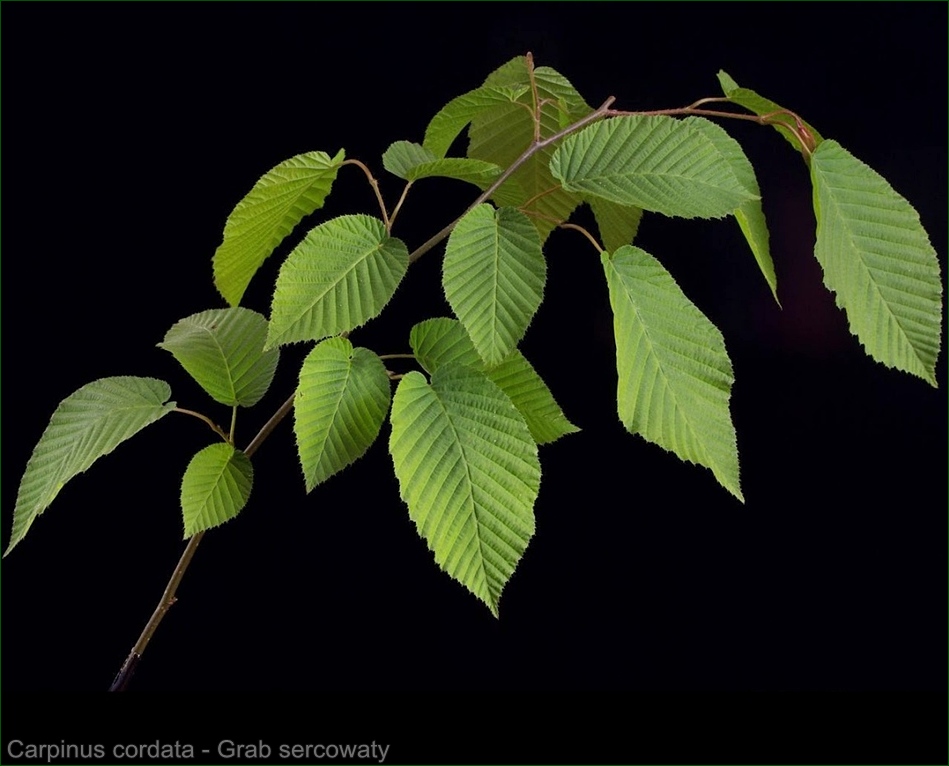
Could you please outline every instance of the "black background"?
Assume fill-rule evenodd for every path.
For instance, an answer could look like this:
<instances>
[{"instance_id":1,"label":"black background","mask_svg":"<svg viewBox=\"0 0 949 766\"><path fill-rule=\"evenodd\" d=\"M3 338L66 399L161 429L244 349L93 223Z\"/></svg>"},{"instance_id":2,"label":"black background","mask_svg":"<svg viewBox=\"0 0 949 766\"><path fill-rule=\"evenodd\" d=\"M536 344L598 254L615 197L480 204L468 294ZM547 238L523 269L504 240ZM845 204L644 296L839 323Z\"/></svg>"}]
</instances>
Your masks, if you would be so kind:
<instances>
[{"instance_id":1,"label":"black background","mask_svg":"<svg viewBox=\"0 0 949 766\"><path fill-rule=\"evenodd\" d=\"M696 305L723 331L736 374L731 407L739 439L745 506L730 498L710 474L625 433L617 420L609 306L596 253L574 232L556 232L549 241L547 297L522 346L581 433L542 449L543 481L536 511L538 529L501 600L500 620L437 567L402 504L385 445L389 426L365 458L306 497L287 422L258 453L253 499L238 519L208 534L131 685L137 691L306 691L323 700L328 692L414 692L431 707L445 692L572 691L638 693L946 691L945 364L938 362L940 390L867 359L820 280L806 166L776 133L747 123L726 123L755 164L769 221L783 311L774 304L735 223L645 219L637 243L661 259ZM212 286L210 262L229 212L260 175L285 158L316 149L359 158L374 168L391 205L402 185L381 169L380 155L394 139L420 140L430 117L452 97L477 86L490 71L525 51L567 76L594 107L613 94L619 108L655 110L718 94L718 69L800 114L883 175L916 207L946 270L946 4L589 4L3 4L2 8L3 179L3 535L7 543L19 476L56 403L88 381L116 374L168 379L179 405L227 418L156 344L178 318L224 304ZM71 482L3 565L3 692L104 690L146 622L183 547L177 487L187 462L214 437L196 420L169 415ZM354 334L353 341L382 353L405 351L412 323L449 312L439 289L439 249L414 266L385 315ZM415 188L394 231L413 248L461 212L475 193L463 183L430 181ZM269 396L239 420L239 442L245 443L291 390L304 348L286 350ZM348 212L375 212L375 201L359 170L347 167L312 224ZM243 304L265 313L286 243L254 279Z\"/></svg>"}]
</instances>

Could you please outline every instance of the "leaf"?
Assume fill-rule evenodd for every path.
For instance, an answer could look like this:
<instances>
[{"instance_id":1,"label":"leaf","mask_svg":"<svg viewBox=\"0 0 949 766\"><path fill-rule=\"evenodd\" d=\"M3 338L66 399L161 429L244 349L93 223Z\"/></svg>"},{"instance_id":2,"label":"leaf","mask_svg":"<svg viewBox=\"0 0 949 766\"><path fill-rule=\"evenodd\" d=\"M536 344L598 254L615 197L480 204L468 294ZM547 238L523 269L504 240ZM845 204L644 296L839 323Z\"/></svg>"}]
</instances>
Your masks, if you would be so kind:
<instances>
[{"instance_id":1,"label":"leaf","mask_svg":"<svg viewBox=\"0 0 949 766\"><path fill-rule=\"evenodd\" d=\"M729 398L734 376L720 331L687 299L673 279L655 258L637 247L625 246L613 254L603 253L602 260L610 292L617 352L619 418L630 432L677 454L681 459L709 467L722 485L743 502L739 481L739 468L735 432L729 412Z\"/></svg>"},{"instance_id":2,"label":"leaf","mask_svg":"<svg viewBox=\"0 0 949 766\"><path fill-rule=\"evenodd\" d=\"M420 145L406 141L399 141L392 144L383 155L383 165L388 171L405 180L414 181L430 177L445 177L466 181L482 187L489 185L500 176L502 169L496 165L478 160L462 158L452 158L440 159Z\"/></svg>"},{"instance_id":3,"label":"leaf","mask_svg":"<svg viewBox=\"0 0 949 766\"><path fill-rule=\"evenodd\" d=\"M226 222L223 241L213 256L214 281L217 288L230 305L237 305L254 275L269 255L303 218L322 207L345 157L341 149L333 159L323 152L312 152L296 156L279 164L264 175L234 209Z\"/></svg>"},{"instance_id":4,"label":"leaf","mask_svg":"<svg viewBox=\"0 0 949 766\"><path fill-rule=\"evenodd\" d=\"M600 234L605 249L611 252L621 247L632 243L636 235L644 212L640 207L624 205L595 197L591 197L586 201L593 212Z\"/></svg>"},{"instance_id":5,"label":"leaf","mask_svg":"<svg viewBox=\"0 0 949 766\"><path fill-rule=\"evenodd\" d=\"M724 93L731 101L760 116L786 111L783 107L749 89L739 87L735 81L724 71L719 71L718 78ZM770 124L796 149L801 151L801 145L794 132L779 122L775 121ZM817 130L803 119L802 123L814 139L816 147L824 140ZM788 124L794 125L794 119L791 115L775 116L779 119L786 120Z\"/></svg>"},{"instance_id":6,"label":"leaf","mask_svg":"<svg viewBox=\"0 0 949 766\"><path fill-rule=\"evenodd\" d=\"M354 348L346 338L325 339L312 350L303 363L294 402L295 421L294 429L307 492L361 457L376 439L390 404L390 384L383 362L372 352L364 348Z\"/></svg>"},{"instance_id":7,"label":"leaf","mask_svg":"<svg viewBox=\"0 0 949 766\"><path fill-rule=\"evenodd\" d=\"M624 116L593 124L566 138L551 158L550 170L568 191L595 196L624 205L633 205L669 216L715 218L728 215L742 204L756 198L745 187L716 143L691 121L662 116Z\"/></svg>"},{"instance_id":8,"label":"leaf","mask_svg":"<svg viewBox=\"0 0 949 766\"><path fill-rule=\"evenodd\" d=\"M81 387L58 405L33 451L21 480L15 505L12 535L4 557L23 539L36 517L45 511L66 483L75 476L86 471L95 461L150 424L165 416L175 408L175 402L167 402L172 393L167 383L152 378L130 377L113 377L98 380Z\"/></svg>"},{"instance_id":9,"label":"leaf","mask_svg":"<svg viewBox=\"0 0 949 766\"><path fill-rule=\"evenodd\" d=\"M230 444L219 443L208 446L197 453L187 467L182 482L180 499L183 515L185 535L186 539L201 531L220 525L234 517L242 510L250 496L253 483L253 467L249 458Z\"/></svg>"},{"instance_id":10,"label":"leaf","mask_svg":"<svg viewBox=\"0 0 949 766\"><path fill-rule=\"evenodd\" d=\"M388 236L382 221L365 215L345 215L327 222L310 231L303 242L291 252L281 268L276 284L266 348L304 340L316 340L353 329L378 315L392 297L408 266L408 251L403 241Z\"/></svg>"},{"instance_id":11,"label":"leaf","mask_svg":"<svg viewBox=\"0 0 949 766\"><path fill-rule=\"evenodd\" d=\"M537 448L523 419L506 395L482 374L465 366L447 365L434 372L430 385L420 372L409 372L401 381L394 396L391 414L392 431L389 445L403 500L408 504L409 513L442 569L469 589L497 616L500 596L534 532L533 506L539 490L540 472Z\"/></svg>"},{"instance_id":12,"label":"leaf","mask_svg":"<svg viewBox=\"0 0 949 766\"><path fill-rule=\"evenodd\" d=\"M526 86L512 90L511 88L483 86L453 99L433 117L426 129L423 146L437 158L444 158L455 139L468 124L481 113L496 106L510 103L527 90Z\"/></svg>"},{"instance_id":13,"label":"leaf","mask_svg":"<svg viewBox=\"0 0 949 766\"><path fill-rule=\"evenodd\" d=\"M942 286L937 256L915 210L887 181L833 140L825 140L812 155L811 170L817 226L815 254L823 270L825 286L835 293L837 305L845 309L852 333L861 340L869 356L885 365L916 375L936 386L935 365L940 346L942 303Z\"/></svg>"},{"instance_id":14,"label":"leaf","mask_svg":"<svg viewBox=\"0 0 949 766\"><path fill-rule=\"evenodd\" d=\"M162 342L156 345L173 354L184 368L214 400L226 405L250 407L258 402L266 393L273 379L279 358L279 350L262 351L267 332L267 319L261 315L246 308L234 308L204 311L181 320L170 328Z\"/></svg>"},{"instance_id":15,"label":"leaf","mask_svg":"<svg viewBox=\"0 0 949 766\"><path fill-rule=\"evenodd\" d=\"M495 209L486 203L469 211L455 226L448 240L443 265L443 284L447 300L467 331L482 358L489 367L500 363L520 341L542 300L546 269L539 236L527 216L511 208Z\"/></svg>"},{"instance_id":16,"label":"leaf","mask_svg":"<svg viewBox=\"0 0 949 766\"><path fill-rule=\"evenodd\" d=\"M539 444L551 443L563 436L580 430L567 419L547 386L520 351L516 349L500 364L487 370L463 326L456 319L438 318L417 323L411 330L410 343L418 361L430 374L446 364L458 363L483 372L504 391L524 417L533 438Z\"/></svg>"},{"instance_id":17,"label":"leaf","mask_svg":"<svg viewBox=\"0 0 949 766\"><path fill-rule=\"evenodd\" d=\"M695 118L687 118L686 122L690 122L696 128L702 131L713 143L745 189L754 199L744 202L734 211L734 215L764 277L776 301L780 305L777 294L776 276L769 246L769 233L760 198L760 191L753 167L738 143L719 126L705 119Z\"/></svg>"}]
</instances>

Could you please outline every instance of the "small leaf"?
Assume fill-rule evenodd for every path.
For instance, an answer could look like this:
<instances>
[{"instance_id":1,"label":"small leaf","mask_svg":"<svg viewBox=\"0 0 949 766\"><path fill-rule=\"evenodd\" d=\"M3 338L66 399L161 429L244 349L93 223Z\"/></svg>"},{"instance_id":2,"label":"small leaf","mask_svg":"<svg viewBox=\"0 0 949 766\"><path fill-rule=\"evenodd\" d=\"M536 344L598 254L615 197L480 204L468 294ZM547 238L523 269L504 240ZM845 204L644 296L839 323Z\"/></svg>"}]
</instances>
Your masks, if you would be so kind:
<instances>
[{"instance_id":1,"label":"small leaf","mask_svg":"<svg viewBox=\"0 0 949 766\"><path fill-rule=\"evenodd\" d=\"M392 144L383 155L383 165L390 172L406 181L414 181L430 177L444 177L466 181L482 187L489 185L501 174L502 170L499 166L479 160L463 158L450 158L440 159L422 146L406 141L399 141Z\"/></svg>"},{"instance_id":2,"label":"small leaf","mask_svg":"<svg viewBox=\"0 0 949 766\"><path fill-rule=\"evenodd\" d=\"M540 488L540 467L536 446L521 415L505 394L482 373L460 365L447 365L434 372L430 385L420 372L409 372L400 382L393 400L391 415L392 431L389 445L403 500L408 504L409 513L442 569L469 589L497 616L500 596L534 532L533 506Z\"/></svg>"},{"instance_id":3,"label":"small leaf","mask_svg":"<svg viewBox=\"0 0 949 766\"><path fill-rule=\"evenodd\" d=\"M403 241L388 236L382 221L365 215L347 215L331 220L311 230L301 244L290 253L278 275L274 296L266 348L306 340L318 340L360 326L380 313L391 298L404 275L408 265L408 251Z\"/></svg>"},{"instance_id":4,"label":"small leaf","mask_svg":"<svg viewBox=\"0 0 949 766\"><path fill-rule=\"evenodd\" d=\"M505 360L495 367L485 370L484 365L464 327L456 319L438 318L421 322L413 327L410 336L410 343L418 361L431 374L440 367L452 363L462 364L485 373L490 380L500 387L522 414L535 441L539 444L551 443L563 436L581 430L568 420L545 383L519 350L515 349Z\"/></svg>"},{"instance_id":5,"label":"small leaf","mask_svg":"<svg viewBox=\"0 0 949 766\"><path fill-rule=\"evenodd\" d=\"M734 376L721 333L686 297L670 275L655 258L637 247L625 246L612 255L605 253L601 256L610 292L617 352L619 418L628 430L678 455L681 459L709 467L724 488L743 501L739 483L739 468L735 432L729 412L729 399Z\"/></svg>"},{"instance_id":6,"label":"small leaf","mask_svg":"<svg viewBox=\"0 0 949 766\"><path fill-rule=\"evenodd\" d=\"M837 305L845 309L851 329L874 360L920 377L936 387L935 365L940 347L942 304L942 284L937 256L915 210L886 180L833 140L825 140L812 155L811 168L817 226L815 254L823 270L825 286L835 293Z\"/></svg>"},{"instance_id":7,"label":"small leaf","mask_svg":"<svg viewBox=\"0 0 949 766\"><path fill-rule=\"evenodd\" d=\"M688 120L678 120L664 116L627 116L596 123L566 138L554 154L550 163L551 172L568 191L598 197L624 205L632 205L669 216L715 218L729 214L745 202L756 199L739 179L715 142Z\"/></svg>"},{"instance_id":8,"label":"small leaf","mask_svg":"<svg viewBox=\"0 0 949 766\"><path fill-rule=\"evenodd\" d=\"M453 142L469 122L480 114L497 106L511 103L526 90L526 86L515 90L504 87L493 87L483 86L453 99L433 117L426 129L423 145L435 158L444 158Z\"/></svg>"},{"instance_id":9,"label":"small leaf","mask_svg":"<svg viewBox=\"0 0 949 766\"><path fill-rule=\"evenodd\" d=\"M304 360L294 401L295 422L294 429L307 492L361 457L377 438L390 403L390 384L383 362L372 352L364 348L356 348L345 338L330 338L318 344Z\"/></svg>"},{"instance_id":10,"label":"small leaf","mask_svg":"<svg viewBox=\"0 0 949 766\"><path fill-rule=\"evenodd\" d=\"M323 152L311 152L288 159L267 172L233 210L226 222L223 241L213 257L215 285L231 306L239 303L251 279L269 255L303 218L323 206L345 156L341 149L333 159Z\"/></svg>"},{"instance_id":11,"label":"small leaf","mask_svg":"<svg viewBox=\"0 0 949 766\"><path fill-rule=\"evenodd\" d=\"M150 424L165 416L175 408L175 402L167 402L172 393L167 383L152 378L130 377L113 377L98 380L83 386L60 403L31 455L20 483L15 507L12 536L4 556L24 537L37 516L44 512L67 482L90 467L97 459L111 452L120 444Z\"/></svg>"},{"instance_id":12,"label":"small leaf","mask_svg":"<svg viewBox=\"0 0 949 766\"><path fill-rule=\"evenodd\" d=\"M520 341L542 300L546 269L539 236L527 216L511 208L495 209L486 203L469 211L455 226L448 240L443 265L443 284L448 302L465 327L481 357L489 367L500 363Z\"/></svg>"},{"instance_id":13,"label":"small leaf","mask_svg":"<svg viewBox=\"0 0 949 766\"><path fill-rule=\"evenodd\" d=\"M208 446L195 455L185 472L182 482L180 498L184 521L185 539L199 532L222 524L235 516L243 509L250 495L253 483L253 467L249 458L230 444L220 443Z\"/></svg>"},{"instance_id":14,"label":"small leaf","mask_svg":"<svg viewBox=\"0 0 949 766\"><path fill-rule=\"evenodd\" d=\"M272 381L279 358L279 350L262 351L267 332L267 319L261 315L246 308L234 307L202 312L181 320L169 329L163 341L157 345L173 354L184 368L214 400L226 405L250 407L258 402L266 393Z\"/></svg>"},{"instance_id":15,"label":"small leaf","mask_svg":"<svg viewBox=\"0 0 949 766\"><path fill-rule=\"evenodd\" d=\"M631 244L635 238L644 212L640 207L624 205L595 197L590 197L587 202L593 213L599 230L602 243L606 250L611 252L625 245Z\"/></svg>"}]
</instances>

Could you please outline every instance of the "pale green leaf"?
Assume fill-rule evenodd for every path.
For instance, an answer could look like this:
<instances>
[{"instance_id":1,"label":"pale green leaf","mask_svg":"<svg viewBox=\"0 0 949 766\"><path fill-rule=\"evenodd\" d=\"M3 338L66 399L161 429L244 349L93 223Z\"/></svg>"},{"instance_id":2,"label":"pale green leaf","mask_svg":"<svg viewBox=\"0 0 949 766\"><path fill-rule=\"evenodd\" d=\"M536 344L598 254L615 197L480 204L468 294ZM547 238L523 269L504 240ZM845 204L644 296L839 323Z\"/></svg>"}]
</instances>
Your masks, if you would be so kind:
<instances>
[{"instance_id":1,"label":"pale green leaf","mask_svg":"<svg viewBox=\"0 0 949 766\"><path fill-rule=\"evenodd\" d=\"M595 197L589 197L586 201L593 213L599 230L602 243L606 250L613 251L632 243L637 233L643 214L643 210L635 206L624 205Z\"/></svg>"},{"instance_id":2,"label":"pale green leaf","mask_svg":"<svg viewBox=\"0 0 949 766\"><path fill-rule=\"evenodd\" d=\"M213 257L214 281L219 291L232 307L239 303L251 279L269 255L303 218L323 206L345 156L341 149L333 159L324 152L311 152L288 159L267 172L233 210L226 222L223 241Z\"/></svg>"},{"instance_id":3,"label":"pale green leaf","mask_svg":"<svg viewBox=\"0 0 949 766\"><path fill-rule=\"evenodd\" d=\"M389 380L383 362L372 352L364 348L354 348L347 339L338 337L325 340L317 345L306 358L302 366L294 402L294 429L307 492L361 457L376 439L389 407L391 393Z\"/></svg>"},{"instance_id":4,"label":"pale green leaf","mask_svg":"<svg viewBox=\"0 0 949 766\"><path fill-rule=\"evenodd\" d=\"M734 212L737 222L776 301L779 305L775 270L769 247L769 233L760 198L760 191L753 167L738 143L719 126L705 119L699 118L687 118L686 122L704 133L714 144L747 192L754 197L740 205Z\"/></svg>"},{"instance_id":5,"label":"pale green leaf","mask_svg":"<svg viewBox=\"0 0 949 766\"><path fill-rule=\"evenodd\" d=\"M443 284L448 302L466 329L479 353L488 366L499 364L523 337L530 321L541 303L546 275L546 266L537 232L525 214L511 208L495 209L486 203L470 210L455 226L448 240L443 265Z\"/></svg>"},{"instance_id":6,"label":"pale green leaf","mask_svg":"<svg viewBox=\"0 0 949 766\"><path fill-rule=\"evenodd\" d=\"M481 113L499 105L508 104L515 100L528 88L524 86L516 88L483 86L453 99L433 117L426 129L423 146L437 158L444 158L455 139L468 124Z\"/></svg>"},{"instance_id":7,"label":"pale green leaf","mask_svg":"<svg viewBox=\"0 0 949 766\"><path fill-rule=\"evenodd\" d=\"M553 155L550 165L553 176L561 181L565 189L588 196L595 196L624 205L633 205L669 216L713 218L727 216L745 202L756 199L745 187L718 146L690 120L678 120L665 116L624 116L593 124L567 137Z\"/></svg>"},{"instance_id":8,"label":"pale green leaf","mask_svg":"<svg viewBox=\"0 0 949 766\"><path fill-rule=\"evenodd\" d=\"M420 372L409 372L400 382L392 402L390 448L402 498L408 504L409 513L440 567L470 590L497 616L500 596L534 532L533 506L538 494L541 474L536 445L523 418L507 396L480 372L464 366L450 364L436 370L429 384Z\"/></svg>"},{"instance_id":9,"label":"pale green leaf","mask_svg":"<svg viewBox=\"0 0 949 766\"><path fill-rule=\"evenodd\" d=\"M410 343L418 361L431 374L440 367L452 363L462 364L484 372L511 400L523 416L535 441L539 444L551 443L563 436L581 430L568 420L545 383L519 350L515 349L507 358L495 367L486 369L464 327L456 319L436 318L419 323L411 329Z\"/></svg>"},{"instance_id":10,"label":"pale green leaf","mask_svg":"<svg viewBox=\"0 0 949 766\"><path fill-rule=\"evenodd\" d=\"M33 451L21 480L15 505L12 536L4 556L24 537L37 516L44 512L67 482L90 467L97 459L111 452L120 444L148 425L165 416L175 408L175 402L167 402L172 393L167 383L156 379L126 376L101 379L81 387L58 405Z\"/></svg>"},{"instance_id":11,"label":"pale green leaf","mask_svg":"<svg viewBox=\"0 0 949 766\"><path fill-rule=\"evenodd\" d=\"M942 286L937 256L915 210L886 180L831 139L824 141L812 155L811 170L817 226L815 254L823 269L825 286L835 293L837 304L846 311L851 331L858 337L871 357L884 364L918 376L936 387L935 366L940 347L942 304Z\"/></svg>"},{"instance_id":12,"label":"pale green leaf","mask_svg":"<svg viewBox=\"0 0 949 766\"><path fill-rule=\"evenodd\" d=\"M780 114L786 111L783 107L749 89L739 87L737 83L724 71L719 71L718 78L725 95L733 102L760 116L773 115L776 120L770 124L797 150L801 151L801 145L794 132L780 121L783 121L790 125L795 125L794 117L788 114ZM820 144L823 140L822 136L808 122L801 120L803 125L814 139L815 146Z\"/></svg>"},{"instance_id":13,"label":"pale green leaf","mask_svg":"<svg viewBox=\"0 0 949 766\"><path fill-rule=\"evenodd\" d=\"M407 141L399 141L392 144L383 155L383 165L388 171L405 180L414 181L430 177L444 177L467 181L481 187L489 185L500 176L502 169L496 165L484 161L464 158L451 158L439 159L433 153L421 146Z\"/></svg>"},{"instance_id":14,"label":"pale green leaf","mask_svg":"<svg viewBox=\"0 0 949 766\"><path fill-rule=\"evenodd\" d=\"M266 348L306 340L318 340L360 326L380 313L394 293L408 267L408 251L403 241L388 236L382 221L365 215L348 215L339 217L314 228L290 254L281 268L276 284Z\"/></svg>"},{"instance_id":15,"label":"pale green leaf","mask_svg":"<svg viewBox=\"0 0 949 766\"><path fill-rule=\"evenodd\" d=\"M614 317L618 378L618 414L626 429L678 455L682 459L708 467L724 487L742 501L735 431L728 408L733 378L732 368L720 331L687 299L671 276L655 258L637 247L627 246L602 256Z\"/></svg>"},{"instance_id":16,"label":"pale green leaf","mask_svg":"<svg viewBox=\"0 0 949 766\"><path fill-rule=\"evenodd\" d=\"M279 358L279 350L262 351L267 332L267 319L258 313L242 307L204 311L181 320L171 327L162 342L156 345L173 354L184 368L214 400L226 405L250 407L258 402L266 393L272 381Z\"/></svg>"},{"instance_id":17,"label":"pale green leaf","mask_svg":"<svg viewBox=\"0 0 949 766\"><path fill-rule=\"evenodd\" d=\"M208 446L197 453L187 467L182 481L180 499L183 515L185 538L207 529L220 525L237 515L245 505L250 495L253 483L253 467L249 458L230 444L220 443Z\"/></svg>"}]
</instances>

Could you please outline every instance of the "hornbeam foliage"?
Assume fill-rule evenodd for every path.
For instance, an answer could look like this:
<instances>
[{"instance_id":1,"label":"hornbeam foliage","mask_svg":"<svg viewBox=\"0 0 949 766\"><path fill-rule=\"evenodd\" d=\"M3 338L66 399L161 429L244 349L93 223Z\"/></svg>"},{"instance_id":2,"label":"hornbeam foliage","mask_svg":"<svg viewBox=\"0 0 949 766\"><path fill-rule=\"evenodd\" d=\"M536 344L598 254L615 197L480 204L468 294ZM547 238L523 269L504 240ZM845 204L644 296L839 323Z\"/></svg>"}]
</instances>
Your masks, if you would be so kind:
<instances>
[{"instance_id":1,"label":"hornbeam foliage","mask_svg":"<svg viewBox=\"0 0 949 766\"><path fill-rule=\"evenodd\" d=\"M230 429L196 409L175 407L167 383L144 377L105 378L86 385L59 404L22 474L7 554L71 479L149 424L175 411L204 420L217 441L197 452L182 477L180 499L186 537L236 517L251 497L254 452L291 411L305 493L310 492L375 448L388 419L388 447L400 494L391 499L410 518L438 565L498 615L499 600L535 533L535 502L542 503L540 447L579 431L554 398L559 381L546 382L519 346L526 337L557 348L565 364L582 364L583 340L547 339L540 312L548 279L546 247L553 240L570 251L562 269L601 267L614 330L617 416L628 432L705 469L738 501L744 501L739 475L739 438L730 415L734 374L724 335L687 296L664 267L662 243L651 254L634 244L643 217L735 219L769 290L777 301L781 266L772 260L771 241L788 233L769 230L763 200L781 189L761 188L749 158L723 125L736 116L777 131L793 148L788 161L804 161L812 183L816 230L814 254L851 330L871 358L936 386L943 295L939 261L917 212L888 182L834 139L822 135L800 115L718 73L725 97L697 94L694 106L631 112L610 98L595 110L564 75L525 56L509 61L435 113L423 134L392 142L400 126L379 124L390 145L381 158L344 159L344 152L313 151L290 158L260 178L224 222L223 242L210 257L214 285L230 307L205 310L175 322L158 345L176 358L211 401L230 407ZM358 328L385 313L411 264L424 255L441 259L442 289L454 317L418 317L393 327L403 341L387 349ZM437 185L470 183L471 201L450 225L432 221L433 238L408 245L398 238L401 209L412 206L414 184ZM299 343L299 374L260 432L242 449L235 442L237 414L266 400L284 347ZM296 230L303 219L322 208L345 165L356 165L368 178L377 206L324 219L305 232ZM292 248L278 270L268 315L237 305L262 264L289 238ZM551 309L571 313L579 329L587 306L568 305ZM403 187L397 201L384 195L389 183Z\"/></svg>"}]
</instances>

